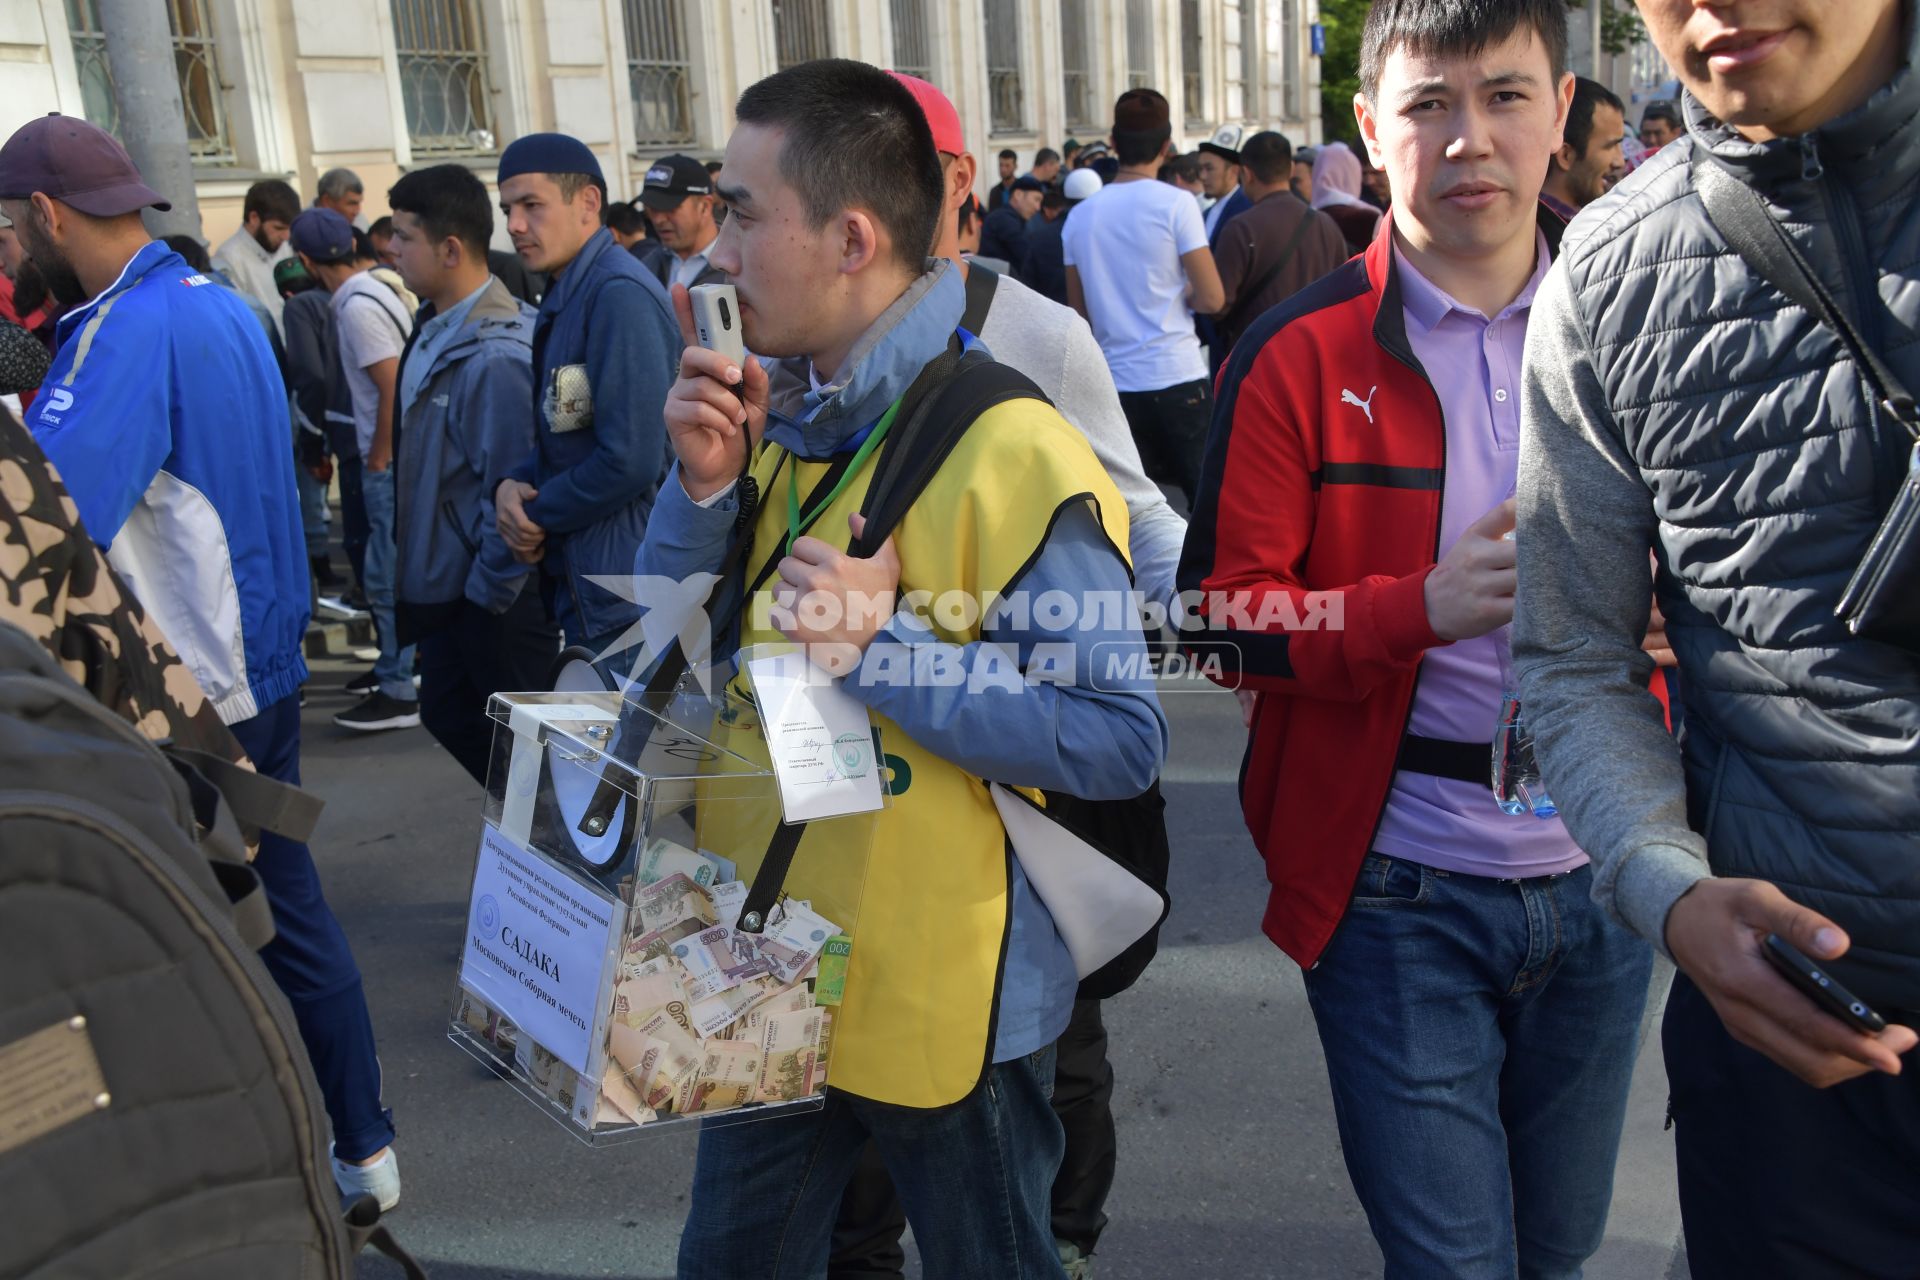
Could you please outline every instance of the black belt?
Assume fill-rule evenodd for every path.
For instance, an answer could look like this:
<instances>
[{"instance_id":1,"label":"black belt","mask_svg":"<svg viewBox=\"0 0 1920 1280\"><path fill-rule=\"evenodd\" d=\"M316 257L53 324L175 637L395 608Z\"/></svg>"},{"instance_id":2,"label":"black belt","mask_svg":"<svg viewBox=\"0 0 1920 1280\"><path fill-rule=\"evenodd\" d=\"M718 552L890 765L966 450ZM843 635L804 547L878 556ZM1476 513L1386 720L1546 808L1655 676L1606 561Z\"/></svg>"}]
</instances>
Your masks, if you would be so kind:
<instances>
[{"instance_id":1,"label":"black belt","mask_svg":"<svg viewBox=\"0 0 1920 1280\"><path fill-rule=\"evenodd\" d=\"M1491 789L1491 742L1473 743L1430 738L1408 733L1402 738L1395 769L1466 782Z\"/></svg>"}]
</instances>

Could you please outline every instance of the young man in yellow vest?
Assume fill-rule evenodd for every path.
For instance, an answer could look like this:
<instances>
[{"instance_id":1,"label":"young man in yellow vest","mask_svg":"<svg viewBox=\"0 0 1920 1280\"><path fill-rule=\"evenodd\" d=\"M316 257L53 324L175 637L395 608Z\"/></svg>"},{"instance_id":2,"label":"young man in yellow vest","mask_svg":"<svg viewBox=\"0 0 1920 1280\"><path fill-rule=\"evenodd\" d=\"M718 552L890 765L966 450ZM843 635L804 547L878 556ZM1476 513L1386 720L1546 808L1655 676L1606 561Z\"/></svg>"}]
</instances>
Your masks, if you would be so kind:
<instances>
[{"instance_id":1,"label":"young man in yellow vest","mask_svg":"<svg viewBox=\"0 0 1920 1280\"><path fill-rule=\"evenodd\" d=\"M775 558L766 601L746 609L740 635L716 637L716 651L783 639L796 641L874 716L894 781L888 809L809 826L787 884L800 897L859 902L844 1002L835 1018L827 1105L817 1113L704 1132L678 1270L682 1277L807 1276L823 1272L840 1193L871 1136L901 1193L928 1276L1061 1277L1049 1222L1049 1191L1061 1153L1061 1129L1048 1104L1054 1042L1068 1021L1078 980L1063 940L1014 859L984 779L1108 800L1134 796L1151 784L1165 753L1166 723L1146 680L1095 680L1093 652L1140 650L1139 628L1088 610L1011 609L957 627L951 614L894 610L897 591L1098 601L1129 590L1127 508L1082 436L1041 399L1009 399L980 414L888 539L869 559L844 553L874 467L846 466L847 484L796 521L787 494L810 495L831 466L885 430L911 383L954 341L965 290L951 262L929 260L945 193L927 120L907 88L867 64L827 59L784 70L742 95L719 186L732 212L710 257L736 284L746 347L776 360L743 368L695 346L685 290L673 299L688 343L665 415L678 461L650 523L637 574L683 580L719 567L740 514L737 478L749 462L760 494L748 574ZM1023 669L1042 643L1060 680L985 678L985 672Z\"/></svg>"}]
</instances>

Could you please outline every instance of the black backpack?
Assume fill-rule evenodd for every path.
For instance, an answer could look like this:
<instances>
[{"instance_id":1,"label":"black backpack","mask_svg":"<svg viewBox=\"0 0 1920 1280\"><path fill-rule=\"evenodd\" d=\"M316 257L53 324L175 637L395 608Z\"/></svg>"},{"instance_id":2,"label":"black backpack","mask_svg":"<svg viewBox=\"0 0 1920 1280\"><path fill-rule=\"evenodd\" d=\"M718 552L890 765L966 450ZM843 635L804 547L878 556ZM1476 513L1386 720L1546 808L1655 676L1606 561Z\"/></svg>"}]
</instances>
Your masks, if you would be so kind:
<instances>
[{"instance_id":1,"label":"black backpack","mask_svg":"<svg viewBox=\"0 0 1920 1280\"><path fill-rule=\"evenodd\" d=\"M328 1121L290 1009L253 951L272 934L264 894L246 859L237 819L303 839L319 809L309 796L226 762L191 753L166 754L87 693L26 632L0 621L0 974L0 1205L0 1276L314 1280L350 1277L363 1242L397 1254L370 1195L357 1199L343 1218L326 1154Z\"/></svg>"}]
</instances>

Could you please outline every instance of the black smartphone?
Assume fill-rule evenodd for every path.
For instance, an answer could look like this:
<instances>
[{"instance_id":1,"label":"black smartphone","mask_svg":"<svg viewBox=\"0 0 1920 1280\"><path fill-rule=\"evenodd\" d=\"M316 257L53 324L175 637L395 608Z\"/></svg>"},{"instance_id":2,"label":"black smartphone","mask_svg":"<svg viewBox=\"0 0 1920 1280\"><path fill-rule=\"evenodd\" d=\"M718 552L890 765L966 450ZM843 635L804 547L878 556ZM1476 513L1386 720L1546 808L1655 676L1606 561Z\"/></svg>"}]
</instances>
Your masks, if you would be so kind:
<instances>
[{"instance_id":1,"label":"black smartphone","mask_svg":"<svg viewBox=\"0 0 1920 1280\"><path fill-rule=\"evenodd\" d=\"M1763 945L1763 952L1770 963L1790 982L1826 1011L1862 1033L1875 1034L1885 1029L1886 1023L1881 1016L1832 977L1822 965L1810 959L1776 934L1769 934Z\"/></svg>"}]
</instances>

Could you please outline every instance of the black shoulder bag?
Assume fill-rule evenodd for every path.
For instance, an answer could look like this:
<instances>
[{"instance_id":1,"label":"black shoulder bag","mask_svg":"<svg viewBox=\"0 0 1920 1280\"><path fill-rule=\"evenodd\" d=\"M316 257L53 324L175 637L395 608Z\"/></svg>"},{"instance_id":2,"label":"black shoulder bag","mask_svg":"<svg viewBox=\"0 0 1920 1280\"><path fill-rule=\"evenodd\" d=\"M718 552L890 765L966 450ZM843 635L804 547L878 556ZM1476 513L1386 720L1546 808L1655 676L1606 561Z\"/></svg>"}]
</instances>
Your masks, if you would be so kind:
<instances>
[{"instance_id":1,"label":"black shoulder bag","mask_svg":"<svg viewBox=\"0 0 1920 1280\"><path fill-rule=\"evenodd\" d=\"M1751 269L1833 331L1847 348L1880 409L1914 438L1907 473L1890 507L1834 609L1853 634L1920 653L1920 412L1913 397L1867 343L1757 195L1696 145L1692 165L1695 184L1713 224ZM1862 305L1879 305L1877 297L1862 299Z\"/></svg>"}]
</instances>

